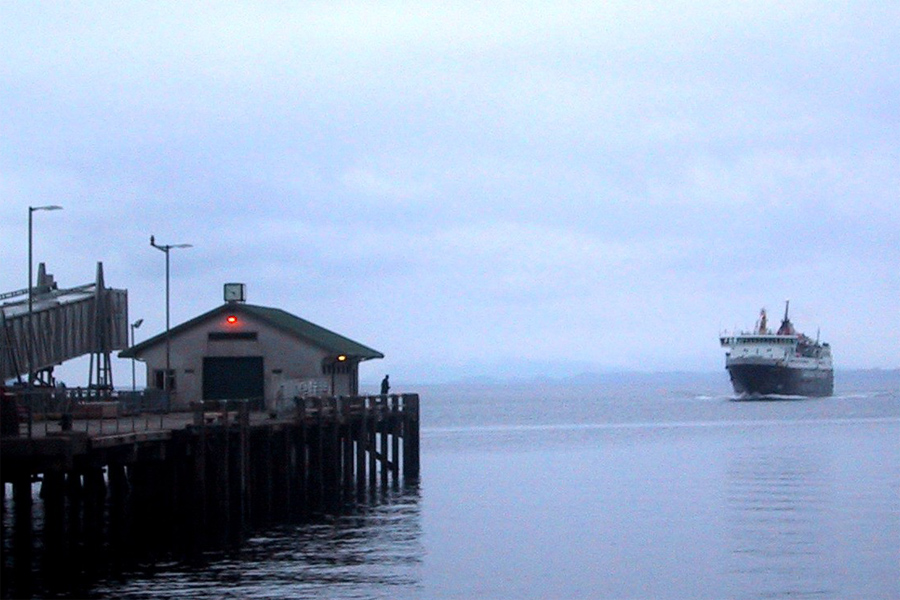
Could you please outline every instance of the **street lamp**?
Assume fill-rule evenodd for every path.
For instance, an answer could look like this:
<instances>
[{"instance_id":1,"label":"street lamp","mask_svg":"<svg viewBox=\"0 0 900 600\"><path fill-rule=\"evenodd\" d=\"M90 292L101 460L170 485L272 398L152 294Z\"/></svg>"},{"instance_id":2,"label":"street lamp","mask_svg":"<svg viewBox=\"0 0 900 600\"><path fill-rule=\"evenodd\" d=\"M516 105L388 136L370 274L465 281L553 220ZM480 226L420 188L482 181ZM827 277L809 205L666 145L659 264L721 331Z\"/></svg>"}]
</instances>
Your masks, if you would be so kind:
<instances>
[{"instance_id":1,"label":"street lamp","mask_svg":"<svg viewBox=\"0 0 900 600\"><path fill-rule=\"evenodd\" d=\"M135 343L135 330L141 326L143 322L143 319L139 319L130 325L131 329L131 346L134 347ZM135 358L132 354L132 380L133 384L132 386L133 390L131 391L136 392L136 381L135 362Z\"/></svg>"},{"instance_id":2,"label":"street lamp","mask_svg":"<svg viewBox=\"0 0 900 600\"><path fill-rule=\"evenodd\" d=\"M150 241L151 246L164 252L166 256L166 355L166 363L165 372L163 378L163 391L169 392L170 362L170 270L169 253L170 249L189 248L193 246L189 244L160 245L155 243L155 238L151 234Z\"/></svg>"},{"instance_id":3,"label":"street lamp","mask_svg":"<svg viewBox=\"0 0 900 600\"><path fill-rule=\"evenodd\" d=\"M28 357L28 385L29 389L33 387L34 381L34 364L33 309L33 260L32 256L33 250L33 212L41 210L51 211L56 210L61 210L63 207L56 205L46 205L34 207L29 206L28 225L28 332L29 330L28 339L29 344Z\"/></svg>"}]
</instances>

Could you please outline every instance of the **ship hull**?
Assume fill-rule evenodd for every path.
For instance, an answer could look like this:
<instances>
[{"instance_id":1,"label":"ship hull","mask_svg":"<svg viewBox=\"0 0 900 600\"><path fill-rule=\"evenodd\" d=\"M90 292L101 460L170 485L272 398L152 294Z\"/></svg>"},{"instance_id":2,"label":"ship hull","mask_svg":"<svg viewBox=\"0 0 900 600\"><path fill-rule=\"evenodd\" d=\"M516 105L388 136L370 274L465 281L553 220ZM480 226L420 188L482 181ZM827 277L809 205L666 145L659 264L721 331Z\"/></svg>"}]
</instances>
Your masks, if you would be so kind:
<instances>
[{"instance_id":1,"label":"ship hull","mask_svg":"<svg viewBox=\"0 0 900 600\"><path fill-rule=\"evenodd\" d=\"M800 368L769 364L749 363L728 364L727 368L734 390L736 394L768 396L774 395L824 397L833 395L833 369Z\"/></svg>"}]
</instances>

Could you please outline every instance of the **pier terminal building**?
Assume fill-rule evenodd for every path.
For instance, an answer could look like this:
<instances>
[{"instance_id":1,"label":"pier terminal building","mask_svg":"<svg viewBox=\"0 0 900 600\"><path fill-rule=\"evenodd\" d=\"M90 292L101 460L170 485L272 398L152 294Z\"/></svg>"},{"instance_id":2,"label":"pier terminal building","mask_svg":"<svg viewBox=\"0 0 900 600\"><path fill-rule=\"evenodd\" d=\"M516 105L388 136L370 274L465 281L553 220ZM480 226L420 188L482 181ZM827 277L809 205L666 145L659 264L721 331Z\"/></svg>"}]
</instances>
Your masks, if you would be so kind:
<instances>
[{"instance_id":1,"label":"pier terminal building","mask_svg":"<svg viewBox=\"0 0 900 600\"><path fill-rule=\"evenodd\" d=\"M358 395L358 370L360 362L385 356L380 352L280 309L245 303L245 285L226 283L224 304L120 352L119 357L136 359L146 363L147 387L170 391L170 409L187 409L191 401L225 399L252 399L254 409L281 412L290 409L293 397L310 395Z\"/></svg>"}]
</instances>

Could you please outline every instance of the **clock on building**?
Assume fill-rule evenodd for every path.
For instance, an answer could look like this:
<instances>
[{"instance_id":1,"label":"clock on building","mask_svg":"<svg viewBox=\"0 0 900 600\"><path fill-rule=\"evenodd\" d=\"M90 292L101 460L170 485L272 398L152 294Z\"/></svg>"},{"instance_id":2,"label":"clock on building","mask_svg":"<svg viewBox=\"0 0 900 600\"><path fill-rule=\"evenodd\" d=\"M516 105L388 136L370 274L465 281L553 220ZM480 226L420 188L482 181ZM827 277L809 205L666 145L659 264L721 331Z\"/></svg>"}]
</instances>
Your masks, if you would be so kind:
<instances>
[{"instance_id":1,"label":"clock on building","mask_svg":"<svg viewBox=\"0 0 900 600\"><path fill-rule=\"evenodd\" d=\"M246 299L246 285L242 283L226 283L224 286L224 300L227 302L244 302Z\"/></svg>"}]
</instances>

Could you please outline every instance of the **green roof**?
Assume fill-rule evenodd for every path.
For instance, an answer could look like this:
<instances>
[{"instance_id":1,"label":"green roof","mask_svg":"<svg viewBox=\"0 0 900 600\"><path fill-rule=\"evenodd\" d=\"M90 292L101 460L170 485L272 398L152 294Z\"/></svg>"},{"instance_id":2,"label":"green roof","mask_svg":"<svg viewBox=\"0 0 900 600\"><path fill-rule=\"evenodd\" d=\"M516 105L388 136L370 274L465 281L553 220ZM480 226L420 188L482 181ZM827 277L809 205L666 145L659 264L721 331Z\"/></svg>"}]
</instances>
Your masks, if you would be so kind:
<instances>
[{"instance_id":1,"label":"green roof","mask_svg":"<svg viewBox=\"0 0 900 600\"><path fill-rule=\"evenodd\" d=\"M218 315L225 313L246 314L257 318L275 328L303 339L329 352L363 360L385 358L382 353L280 309L241 303L227 303L170 329L170 336L172 337ZM165 341L166 334L163 332L119 353L119 358L134 358L144 350Z\"/></svg>"}]
</instances>

